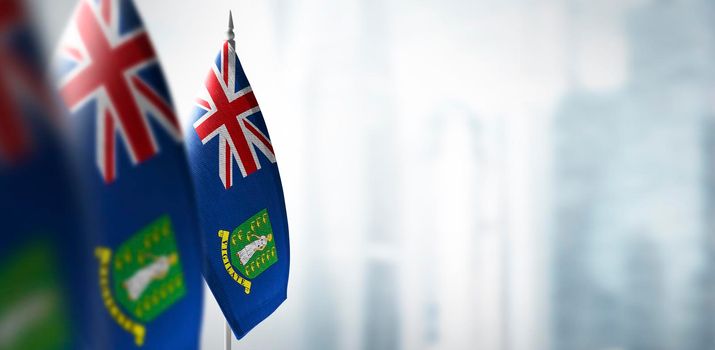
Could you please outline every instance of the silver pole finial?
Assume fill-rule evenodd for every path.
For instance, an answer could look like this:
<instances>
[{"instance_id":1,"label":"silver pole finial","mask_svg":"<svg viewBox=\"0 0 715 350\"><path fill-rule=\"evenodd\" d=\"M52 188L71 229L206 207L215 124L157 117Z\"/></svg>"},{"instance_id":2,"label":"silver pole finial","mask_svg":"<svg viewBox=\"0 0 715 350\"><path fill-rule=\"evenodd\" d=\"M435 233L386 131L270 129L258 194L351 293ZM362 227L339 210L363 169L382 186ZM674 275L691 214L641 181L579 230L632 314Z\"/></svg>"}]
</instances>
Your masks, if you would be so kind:
<instances>
[{"instance_id":1,"label":"silver pole finial","mask_svg":"<svg viewBox=\"0 0 715 350\"><path fill-rule=\"evenodd\" d=\"M234 41L235 35L233 30L234 28L232 13L230 10L229 15L229 19L227 35L227 40L231 46L235 49L235 39Z\"/></svg>"}]
</instances>

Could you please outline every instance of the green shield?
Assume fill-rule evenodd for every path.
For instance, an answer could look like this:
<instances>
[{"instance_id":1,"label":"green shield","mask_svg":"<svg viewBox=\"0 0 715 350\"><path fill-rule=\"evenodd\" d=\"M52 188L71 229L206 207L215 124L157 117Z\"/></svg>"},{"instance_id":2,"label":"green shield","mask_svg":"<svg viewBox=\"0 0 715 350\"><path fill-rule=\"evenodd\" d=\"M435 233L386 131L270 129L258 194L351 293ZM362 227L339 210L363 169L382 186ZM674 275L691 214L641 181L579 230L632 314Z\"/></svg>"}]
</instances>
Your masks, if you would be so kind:
<instances>
[{"instance_id":1,"label":"green shield","mask_svg":"<svg viewBox=\"0 0 715 350\"><path fill-rule=\"evenodd\" d=\"M123 309L139 321L145 323L153 320L185 295L186 291L183 274L173 231L169 217L165 215L151 223L136 233L119 247L114 255L112 263L113 289L115 297Z\"/></svg>"},{"instance_id":2,"label":"green shield","mask_svg":"<svg viewBox=\"0 0 715 350\"><path fill-rule=\"evenodd\" d=\"M57 268L58 264L55 247L48 241L41 240L32 242L14 252L0 262L0 279L4 284L0 288L0 329L12 329L12 332L0 332L0 349L65 349L70 341L69 313L66 307L66 297L64 287Z\"/></svg>"},{"instance_id":3,"label":"green shield","mask_svg":"<svg viewBox=\"0 0 715 350\"><path fill-rule=\"evenodd\" d=\"M272 265L278 261L274 237L269 216L266 209L257 213L233 230L230 236L230 242L231 264L239 270L246 278L251 279L258 276Z\"/></svg>"}]
</instances>

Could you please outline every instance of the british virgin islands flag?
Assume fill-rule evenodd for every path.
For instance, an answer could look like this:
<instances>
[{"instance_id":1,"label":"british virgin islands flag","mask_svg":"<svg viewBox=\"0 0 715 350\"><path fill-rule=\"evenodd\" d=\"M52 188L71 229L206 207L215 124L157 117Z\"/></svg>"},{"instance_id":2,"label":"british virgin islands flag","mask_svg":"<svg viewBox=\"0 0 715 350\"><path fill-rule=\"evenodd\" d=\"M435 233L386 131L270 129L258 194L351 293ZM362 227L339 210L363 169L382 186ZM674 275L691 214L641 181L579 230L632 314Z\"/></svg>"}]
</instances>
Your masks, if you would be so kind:
<instances>
[{"instance_id":1,"label":"british virgin islands flag","mask_svg":"<svg viewBox=\"0 0 715 350\"><path fill-rule=\"evenodd\" d=\"M45 75L44 64L41 60L23 0L0 0L0 223L0 324L0 349L72 349L80 347L79 337L84 295L85 260L81 259L83 232L72 180L60 141L57 109L52 100L52 86Z\"/></svg>"},{"instance_id":2,"label":"british virgin islands flag","mask_svg":"<svg viewBox=\"0 0 715 350\"><path fill-rule=\"evenodd\" d=\"M73 152L76 157L84 191L91 210L93 237L92 247L94 276L89 302L95 314L92 349L188 349L197 348L202 306L201 264L194 199L179 126L158 60L132 0L80 0L60 46L58 62L60 94L70 112Z\"/></svg>"},{"instance_id":3,"label":"british virgin islands flag","mask_svg":"<svg viewBox=\"0 0 715 350\"><path fill-rule=\"evenodd\" d=\"M185 139L196 194L206 266L204 275L235 335L239 339L269 315L285 300L289 266L288 227L282 187L274 150L258 103L234 49L232 33L229 29L229 40L225 42L211 67L196 103L195 114L185 128Z\"/></svg>"}]
</instances>

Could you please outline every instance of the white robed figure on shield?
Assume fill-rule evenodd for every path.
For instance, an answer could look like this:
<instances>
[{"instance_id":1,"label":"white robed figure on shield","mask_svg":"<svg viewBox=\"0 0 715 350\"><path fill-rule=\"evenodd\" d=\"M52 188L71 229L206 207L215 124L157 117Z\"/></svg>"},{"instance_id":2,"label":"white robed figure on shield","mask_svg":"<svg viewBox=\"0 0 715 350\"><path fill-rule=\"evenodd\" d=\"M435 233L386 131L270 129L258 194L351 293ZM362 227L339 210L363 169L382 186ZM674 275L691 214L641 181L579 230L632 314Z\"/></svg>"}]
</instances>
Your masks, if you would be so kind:
<instances>
[{"instance_id":1,"label":"white robed figure on shield","mask_svg":"<svg viewBox=\"0 0 715 350\"><path fill-rule=\"evenodd\" d=\"M173 264L175 264L178 259L177 253L169 254L156 257L152 263L138 270L129 278L123 284L128 293L129 298L131 301L135 301L141 297L152 281L161 279L165 277Z\"/></svg>"},{"instance_id":2,"label":"white robed figure on shield","mask_svg":"<svg viewBox=\"0 0 715 350\"><path fill-rule=\"evenodd\" d=\"M238 256L241 263L244 267L256 252L264 250L267 245L272 239L272 234L258 236L254 235L252 236L258 238L247 245L242 249L236 253Z\"/></svg>"}]
</instances>

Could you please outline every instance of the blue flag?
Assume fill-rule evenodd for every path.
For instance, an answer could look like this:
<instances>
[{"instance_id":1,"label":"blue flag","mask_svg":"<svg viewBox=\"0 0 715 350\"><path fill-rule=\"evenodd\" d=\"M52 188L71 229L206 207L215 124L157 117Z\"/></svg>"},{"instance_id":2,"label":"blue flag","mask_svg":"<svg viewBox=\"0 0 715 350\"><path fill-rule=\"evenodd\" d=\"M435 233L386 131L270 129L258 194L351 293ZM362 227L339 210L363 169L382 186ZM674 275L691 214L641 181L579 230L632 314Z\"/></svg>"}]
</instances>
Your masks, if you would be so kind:
<instances>
[{"instance_id":1,"label":"blue flag","mask_svg":"<svg viewBox=\"0 0 715 350\"><path fill-rule=\"evenodd\" d=\"M91 216L94 280L88 301L95 313L92 348L188 349L198 347L202 303L201 265L194 200L180 130L165 81L147 33L131 0L81 0L59 48L58 69L60 95L71 113L72 142L87 203L91 206Z\"/></svg>"},{"instance_id":2,"label":"blue flag","mask_svg":"<svg viewBox=\"0 0 715 350\"><path fill-rule=\"evenodd\" d=\"M46 79L34 36L22 0L0 0L0 221L2 225L0 237L0 330L0 348L24 350L41 349L72 349L81 347L80 337L83 312L84 288L87 275L82 257L84 239L79 206L59 133L57 110L52 97L52 87Z\"/></svg>"},{"instance_id":3,"label":"blue flag","mask_svg":"<svg viewBox=\"0 0 715 350\"><path fill-rule=\"evenodd\" d=\"M285 300L289 267L288 225L282 187L274 150L261 111L231 42L227 40L211 67L192 119L185 129L185 137L191 171L195 187L206 266L204 275L235 335L239 339L269 315Z\"/></svg>"}]
</instances>

